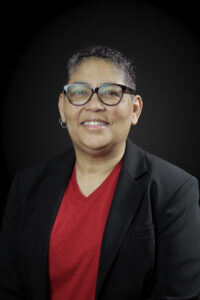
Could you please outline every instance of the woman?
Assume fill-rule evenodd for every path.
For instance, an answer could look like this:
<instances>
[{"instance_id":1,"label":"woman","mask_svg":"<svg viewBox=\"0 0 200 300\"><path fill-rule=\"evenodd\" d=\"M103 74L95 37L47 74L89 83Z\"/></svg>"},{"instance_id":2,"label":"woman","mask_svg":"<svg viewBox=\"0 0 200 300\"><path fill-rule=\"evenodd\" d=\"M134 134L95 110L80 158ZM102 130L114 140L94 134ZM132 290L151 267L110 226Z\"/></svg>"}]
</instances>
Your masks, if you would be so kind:
<instances>
[{"instance_id":1,"label":"woman","mask_svg":"<svg viewBox=\"0 0 200 300\"><path fill-rule=\"evenodd\" d=\"M67 128L74 147L46 162L36 164L18 172L14 179L9 193L0 236L0 299L67 300L123 300L137 300L158 299L167 300L198 299L200 292L200 213L198 183L196 178L179 168L143 150L134 144L127 138L131 125L136 125L140 116L143 104L140 96L136 93L134 68L131 61L118 51L102 46L98 46L85 49L73 55L68 64L68 81L59 97L60 124L63 128Z\"/></svg>"}]
</instances>

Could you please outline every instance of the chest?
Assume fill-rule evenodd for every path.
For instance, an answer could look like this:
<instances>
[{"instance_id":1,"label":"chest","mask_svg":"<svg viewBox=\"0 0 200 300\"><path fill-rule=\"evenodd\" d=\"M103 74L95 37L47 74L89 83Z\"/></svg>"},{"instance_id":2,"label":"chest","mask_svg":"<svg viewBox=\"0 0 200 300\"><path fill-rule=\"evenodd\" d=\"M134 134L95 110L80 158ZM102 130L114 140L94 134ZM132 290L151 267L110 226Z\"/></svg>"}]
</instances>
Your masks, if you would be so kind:
<instances>
[{"instance_id":1,"label":"chest","mask_svg":"<svg viewBox=\"0 0 200 300\"><path fill-rule=\"evenodd\" d=\"M87 197L100 187L106 179L108 175L109 174L103 175L99 175L93 176L95 175L82 176L77 174L76 178L77 184L82 194L86 197Z\"/></svg>"}]
</instances>

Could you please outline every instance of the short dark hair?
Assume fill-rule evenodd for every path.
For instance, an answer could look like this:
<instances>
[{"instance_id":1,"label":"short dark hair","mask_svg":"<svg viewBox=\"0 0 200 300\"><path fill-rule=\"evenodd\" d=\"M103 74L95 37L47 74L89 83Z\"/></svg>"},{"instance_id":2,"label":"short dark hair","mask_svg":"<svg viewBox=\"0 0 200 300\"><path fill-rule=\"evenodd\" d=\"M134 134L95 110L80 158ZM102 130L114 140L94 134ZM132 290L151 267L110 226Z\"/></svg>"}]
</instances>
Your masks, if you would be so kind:
<instances>
[{"instance_id":1,"label":"short dark hair","mask_svg":"<svg viewBox=\"0 0 200 300\"><path fill-rule=\"evenodd\" d=\"M115 49L106 46L98 45L96 46L92 46L84 48L72 55L68 62L67 67L67 82L68 82L75 66L77 66L86 58L88 58L93 57L106 59L115 64L123 71L124 71L126 80L129 85L135 90L136 90L136 80L135 67L132 60L126 56L126 55L119 51Z\"/></svg>"}]
</instances>

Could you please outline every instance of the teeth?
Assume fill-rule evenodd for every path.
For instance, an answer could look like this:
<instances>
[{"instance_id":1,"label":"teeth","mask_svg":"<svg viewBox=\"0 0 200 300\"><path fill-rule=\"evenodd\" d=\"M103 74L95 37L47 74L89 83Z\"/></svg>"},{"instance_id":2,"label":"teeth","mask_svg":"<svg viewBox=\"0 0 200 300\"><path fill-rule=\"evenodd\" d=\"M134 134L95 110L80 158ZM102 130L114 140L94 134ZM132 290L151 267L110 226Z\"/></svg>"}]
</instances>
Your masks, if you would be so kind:
<instances>
[{"instance_id":1,"label":"teeth","mask_svg":"<svg viewBox=\"0 0 200 300\"><path fill-rule=\"evenodd\" d=\"M93 125L91 126L100 125L106 125L106 123L104 122L92 121L88 121L90 122L83 122L84 125Z\"/></svg>"}]
</instances>

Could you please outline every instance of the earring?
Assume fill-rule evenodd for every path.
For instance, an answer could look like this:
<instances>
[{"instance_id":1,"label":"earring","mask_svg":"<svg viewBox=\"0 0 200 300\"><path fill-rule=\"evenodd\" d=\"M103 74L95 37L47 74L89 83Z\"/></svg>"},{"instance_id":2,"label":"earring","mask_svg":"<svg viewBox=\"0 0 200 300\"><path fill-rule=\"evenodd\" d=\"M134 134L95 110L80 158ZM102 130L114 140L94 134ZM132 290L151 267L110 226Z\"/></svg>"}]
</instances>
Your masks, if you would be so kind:
<instances>
[{"instance_id":1,"label":"earring","mask_svg":"<svg viewBox=\"0 0 200 300\"><path fill-rule=\"evenodd\" d=\"M63 122L61 118L59 118L59 122L62 128L66 128L67 126L66 122Z\"/></svg>"}]
</instances>

